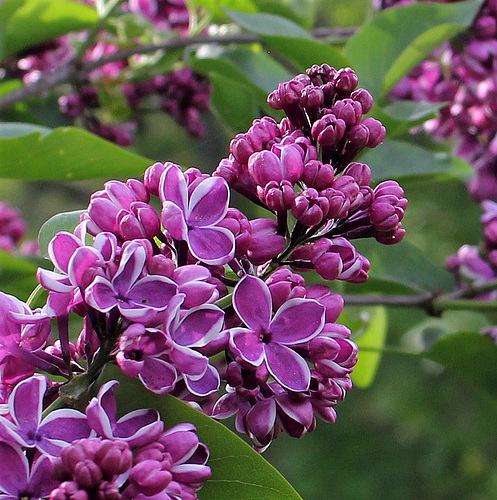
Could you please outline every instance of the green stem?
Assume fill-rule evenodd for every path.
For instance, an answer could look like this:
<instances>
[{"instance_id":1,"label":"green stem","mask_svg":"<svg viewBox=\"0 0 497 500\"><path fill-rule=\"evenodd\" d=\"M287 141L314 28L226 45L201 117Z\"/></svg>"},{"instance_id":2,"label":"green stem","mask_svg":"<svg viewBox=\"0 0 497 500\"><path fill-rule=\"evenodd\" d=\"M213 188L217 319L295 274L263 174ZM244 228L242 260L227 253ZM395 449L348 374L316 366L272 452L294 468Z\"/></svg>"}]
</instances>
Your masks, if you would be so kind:
<instances>
[{"instance_id":1,"label":"green stem","mask_svg":"<svg viewBox=\"0 0 497 500\"><path fill-rule=\"evenodd\" d=\"M406 351L400 348L392 346L374 347L363 347L359 347L359 352L373 352L385 354L394 354L411 357L415 357L417 358L422 357L422 353L411 351Z\"/></svg>"}]
</instances>

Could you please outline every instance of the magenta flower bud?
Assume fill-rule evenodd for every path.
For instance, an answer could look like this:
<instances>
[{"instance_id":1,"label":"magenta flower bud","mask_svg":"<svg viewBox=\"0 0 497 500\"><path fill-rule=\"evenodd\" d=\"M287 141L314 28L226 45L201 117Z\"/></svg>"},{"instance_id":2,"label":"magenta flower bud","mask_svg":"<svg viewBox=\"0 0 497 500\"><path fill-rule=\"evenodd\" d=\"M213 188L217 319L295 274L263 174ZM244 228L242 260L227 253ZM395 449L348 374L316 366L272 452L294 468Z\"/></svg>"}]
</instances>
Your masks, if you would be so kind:
<instances>
[{"instance_id":1,"label":"magenta flower bud","mask_svg":"<svg viewBox=\"0 0 497 500\"><path fill-rule=\"evenodd\" d=\"M160 178L162 174L168 167L168 163L164 164L158 162L153 165L147 168L144 174L144 184L148 191L155 196L159 196L159 190Z\"/></svg>"},{"instance_id":2,"label":"magenta flower bud","mask_svg":"<svg viewBox=\"0 0 497 500\"><path fill-rule=\"evenodd\" d=\"M6 236L16 245L24 235L26 231L25 225L21 218L20 212L5 202L0 202L0 236Z\"/></svg>"},{"instance_id":3,"label":"magenta flower bud","mask_svg":"<svg viewBox=\"0 0 497 500\"><path fill-rule=\"evenodd\" d=\"M318 160L311 160L305 164L302 179L306 186L313 188L319 191L331 187L334 179L334 168L329 164L324 164Z\"/></svg>"},{"instance_id":4,"label":"magenta flower bud","mask_svg":"<svg viewBox=\"0 0 497 500\"><path fill-rule=\"evenodd\" d=\"M367 271L370 267L369 261L355 251L355 247L345 238L340 237L332 240L321 238L311 246L311 261L314 265L317 271L323 278L331 281L336 279L353 282L360 282L367 279Z\"/></svg>"},{"instance_id":5,"label":"magenta flower bud","mask_svg":"<svg viewBox=\"0 0 497 500\"><path fill-rule=\"evenodd\" d=\"M145 186L142 182L136 179L128 179L125 184L131 189L135 196L137 201L148 203L150 200L150 196L149 192Z\"/></svg>"},{"instance_id":6,"label":"magenta flower bud","mask_svg":"<svg viewBox=\"0 0 497 500\"><path fill-rule=\"evenodd\" d=\"M341 119L337 119L333 113L328 113L318 120L312 125L311 132L312 137L320 144L324 146L336 146L342 139L346 131L346 123Z\"/></svg>"},{"instance_id":7,"label":"magenta flower bud","mask_svg":"<svg viewBox=\"0 0 497 500\"><path fill-rule=\"evenodd\" d=\"M280 182L272 181L268 182L264 188L257 186L257 193L260 199L270 210L277 211L283 211L288 210L291 208L295 195L294 187L289 181L284 180Z\"/></svg>"},{"instance_id":8,"label":"magenta flower bud","mask_svg":"<svg viewBox=\"0 0 497 500\"><path fill-rule=\"evenodd\" d=\"M375 232L374 236L376 240L380 243L387 245L395 244L401 241L405 235L406 231L402 228L402 224L400 222L397 227L391 231L381 232Z\"/></svg>"},{"instance_id":9,"label":"magenta flower bud","mask_svg":"<svg viewBox=\"0 0 497 500\"><path fill-rule=\"evenodd\" d=\"M162 470L160 463L154 460L144 460L135 465L131 470L129 474L129 480L131 485L135 487L137 491L141 492L144 496L153 496L163 491L172 480L172 475L170 471Z\"/></svg>"},{"instance_id":10,"label":"magenta flower bud","mask_svg":"<svg viewBox=\"0 0 497 500\"><path fill-rule=\"evenodd\" d=\"M131 468L133 461L133 455L128 444L123 441L102 440L100 449L95 453L94 461L99 467L103 474L107 476L117 476L124 473Z\"/></svg>"},{"instance_id":11,"label":"magenta flower bud","mask_svg":"<svg viewBox=\"0 0 497 500\"><path fill-rule=\"evenodd\" d=\"M61 113L65 116L70 119L75 119L82 115L84 111L84 105L81 98L78 94L70 94L59 97L58 102Z\"/></svg>"},{"instance_id":12,"label":"magenta flower bud","mask_svg":"<svg viewBox=\"0 0 497 500\"><path fill-rule=\"evenodd\" d=\"M252 241L247 253L249 260L255 265L261 265L275 257L284 249L285 243L285 238L277 234L277 225L276 221L269 219L261 218L250 221L252 232Z\"/></svg>"},{"instance_id":13,"label":"magenta flower bud","mask_svg":"<svg viewBox=\"0 0 497 500\"><path fill-rule=\"evenodd\" d=\"M369 113L373 105L373 98L367 90L361 88L356 90L351 93L350 98L360 103L362 108L362 113L365 114Z\"/></svg>"},{"instance_id":14,"label":"magenta flower bud","mask_svg":"<svg viewBox=\"0 0 497 500\"><path fill-rule=\"evenodd\" d=\"M331 293L327 285L321 284L314 284L306 287L305 298L316 300L325 307L325 319L326 323L334 323L338 318L343 310L344 305L344 301L341 295L336 293Z\"/></svg>"},{"instance_id":15,"label":"magenta flower bud","mask_svg":"<svg viewBox=\"0 0 497 500\"><path fill-rule=\"evenodd\" d=\"M497 20L493 16L488 15L477 18L472 27L472 29L476 37L481 40L485 40L490 39L494 37L497 31Z\"/></svg>"},{"instance_id":16,"label":"magenta flower bud","mask_svg":"<svg viewBox=\"0 0 497 500\"><path fill-rule=\"evenodd\" d=\"M230 151L238 162L243 163L247 163L251 155L256 152L262 151L263 147L262 139L259 135L252 133L248 133L244 134L237 134L234 139L231 140L230 145Z\"/></svg>"},{"instance_id":17,"label":"magenta flower bud","mask_svg":"<svg viewBox=\"0 0 497 500\"><path fill-rule=\"evenodd\" d=\"M231 154L229 158L223 158L218 165L213 175L223 178L231 185L237 180L240 174L241 170L241 164L236 160L232 154Z\"/></svg>"},{"instance_id":18,"label":"magenta flower bud","mask_svg":"<svg viewBox=\"0 0 497 500\"><path fill-rule=\"evenodd\" d=\"M324 104L324 94L323 90L319 87L308 86L303 89L301 93L300 104L303 108L316 108Z\"/></svg>"},{"instance_id":19,"label":"magenta flower bud","mask_svg":"<svg viewBox=\"0 0 497 500\"><path fill-rule=\"evenodd\" d=\"M274 109L284 109L300 101L302 90L312 83L308 75L300 74L288 82L283 82L279 84L277 90L270 93L267 99L268 104Z\"/></svg>"},{"instance_id":20,"label":"magenta flower bud","mask_svg":"<svg viewBox=\"0 0 497 500\"><path fill-rule=\"evenodd\" d=\"M324 219L329 210L329 202L327 197L319 195L318 191L312 188L308 188L303 191L297 196L295 198L292 205L292 215L306 226L311 227L321 223Z\"/></svg>"},{"instance_id":21,"label":"magenta flower bud","mask_svg":"<svg viewBox=\"0 0 497 500\"><path fill-rule=\"evenodd\" d=\"M235 208L229 208L227 213L224 219L218 223L218 226L227 228L235 235L235 257L238 258L245 254L251 243L251 231L252 231L249 220L242 212Z\"/></svg>"},{"instance_id":22,"label":"magenta flower bud","mask_svg":"<svg viewBox=\"0 0 497 500\"><path fill-rule=\"evenodd\" d=\"M386 130L384 126L377 120L373 118L367 118L361 123L369 128L369 138L366 147L373 148L379 145L384 139L386 135Z\"/></svg>"},{"instance_id":23,"label":"magenta flower bud","mask_svg":"<svg viewBox=\"0 0 497 500\"><path fill-rule=\"evenodd\" d=\"M243 382L243 378L241 368L237 362L233 361L234 362L229 363L226 369L226 373L225 375L227 384L228 384L232 387L236 387L241 386Z\"/></svg>"},{"instance_id":24,"label":"magenta flower bud","mask_svg":"<svg viewBox=\"0 0 497 500\"><path fill-rule=\"evenodd\" d=\"M347 133L347 139L349 144L353 146L354 156L368 144L370 137L370 131L368 127L362 122L355 126L350 129Z\"/></svg>"},{"instance_id":25,"label":"magenta flower bud","mask_svg":"<svg viewBox=\"0 0 497 500\"><path fill-rule=\"evenodd\" d=\"M350 205L350 201L347 195L344 192L331 188L320 191L320 196L328 198L329 208L328 212L326 215L326 219L342 219L347 217L349 211Z\"/></svg>"},{"instance_id":26,"label":"magenta flower bud","mask_svg":"<svg viewBox=\"0 0 497 500\"><path fill-rule=\"evenodd\" d=\"M89 500L89 496L87 492L83 490L80 490L78 484L74 481L64 481L55 489L50 493L49 500Z\"/></svg>"},{"instance_id":27,"label":"magenta flower bud","mask_svg":"<svg viewBox=\"0 0 497 500\"><path fill-rule=\"evenodd\" d=\"M348 68L342 68L338 70L334 77L334 81L333 82L336 89L344 93L350 93L356 89L358 83L358 79L357 75L351 68L347 67Z\"/></svg>"},{"instance_id":28,"label":"magenta flower bud","mask_svg":"<svg viewBox=\"0 0 497 500\"><path fill-rule=\"evenodd\" d=\"M272 274L266 281L267 284L271 293L273 308L274 312L288 300L292 298L304 298L306 294L305 282L302 276L294 273L285 267L281 267Z\"/></svg>"},{"instance_id":29,"label":"magenta flower bud","mask_svg":"<svg viewBox=\"0 0 497 500\"><path fill-rule=\"evenodd\" d=\"M350 176L355 179L359 186L369 186L371 179L371 171L368 165L361 163L356 162L352 162L347 166L343 172L343 176Z\"/></svg>"},{"instance_id":30,"label":"magenta flower bud","mask_svg":"<svg viewBox=\"0 0 497 500\"><path fill-rule=\"evenodd\" d=\"M346 124L350 128L357 124L361 121L363 112L362 111L362 107L360 103L356 101L349 98L345 98L336 102L331 109L331 111L338 119L342 119Z\"/></svg>"},{"instance_id":31,"label":"magenta flower bud","mask_svg":"<svg viewBox=\"0 0 497 500\"><path fill-rule=\"evenodd\" d=\"M102 480L102 472L96 463L88 459L86 459L77 463L74 468L74 478L80 487L84 489L88 489L97 487Z\"/></svg>"},{"instance_id":32,"label":"magenta flower bud","mask_svg":"<svg viewBox=\"0 0 497 500\"><path fill-rule=\"evenodd\" d=\"M345 194L348 199L350 203L349 208L349 212L357 209L361 206L362 202L362 195L361 190L359 185L353 177L348 175L342 175L334 180L332 188Z\"/></svg>"},{"instance_id":33,"label":"magenta flower bud","mask_svg":"<svg viewBox=\"0 0 497 500\"><path fill-rule=\"evenodd\" d=\"M314 85L319 85L329 83L333 81L337 72L335 68L327 64L321 65L314 65L307 69L306 73L310 78Z\"/></svg>"},{"instance_id":34,"label":"magenta flower bud","mask_svg":"<svg viewBox=\"0 0 497 500\"><path fill-rule=\"evenodd\" d=\"M171 258L161 254L156 255L148 259L147 263L147 267L149 274L154 275L158 275L165 276L170 278L173 276L173 272L176 266L174 262Z\"/></svg>"}]
</instances>

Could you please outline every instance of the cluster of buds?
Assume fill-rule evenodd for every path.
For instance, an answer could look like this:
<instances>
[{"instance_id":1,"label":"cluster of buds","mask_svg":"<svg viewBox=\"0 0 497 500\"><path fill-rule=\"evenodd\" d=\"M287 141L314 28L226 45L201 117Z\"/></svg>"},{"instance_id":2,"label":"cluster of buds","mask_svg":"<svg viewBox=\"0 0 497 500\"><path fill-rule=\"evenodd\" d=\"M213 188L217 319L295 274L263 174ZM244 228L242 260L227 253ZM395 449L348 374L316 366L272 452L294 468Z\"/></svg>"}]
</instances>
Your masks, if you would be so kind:
<instances>
[{"instance_id":1,"label":"cluster of buds","mask_svg":"<svg viewBox=\"0 0 497 500\"><path fill-rule=\"evenodd\" d=\"M391 96L394 100L405 99L419 101L448 102L448 105L441 109L438 117L427 122L424 126L429 133L440 139L455 138L457 142L455 153L472 164L476 174L469 184L470 195L478 202L487 199L497 201L497 171L495 166L497 153L497 108L495 101L497 94L497 82L494 69L497 62L497 2L487 1L482 6L469 32L460 37L455 42L445 44L434 52L430 58L419 65L393 89ZM394 2L382 7L401 5L414 1Z\"/></svg>"},{"instance_id":2,"label":"cluster of buds","mask_svg":"<svg viewBox=\"0 0 497 500\"><path fill-rule=\"evenodd\" d=\"M132 144L137 123L133 120L122 121L119 117L109 120L109 110L105 110L105 103L99 95L100 91L106 93L111 92L122 95L122 101L127 103L130 112L135 110L145 98L169 115L193 137L200 137L205 133L200 114L210 108L211 87L207 78L188 68L183 68L164 75L158 75L145 81L133 82L133 75L126 59L106 64L89 75L88 81L79 84L74 92L59 97L59 109L67 119L74 120L89 131L121 146L125 147ZM82 36L66 35L30 48L5 60L2 69L3 76L9 78L22 78L27 84L35 82L42 74L56 71L69 62L76 53L75 48L81 41ZM183 35L187 33L189 21L189 13L184 0L129 0L119 5L119 11L146 18L159 33L164 32L175 31ZM83 56L83 61L97 61L116 52L120 43L112 44L106 41L94 43ZM94 7L95 0L77 0ZM106 34L107 40L111 35Z\"/></svg>"},{"instance_id":3,"label":"cluster of buds","mask_svg":"<svg viewBox=\"0 0 497 500\"><path fill-rule=\"evenodd\" d=\"M0 495L5 498L25 498L57 500L127 500L160 496L164 500L197 498L196 493L210 476L210 468L206 464L210 453L205 445L199 442L194 425L185 423L177 425L165 431L156 410L138 410L116 419L116 403L113 389L119 384L115 381L106 382L86 407L86 414L75 409L58 409L42 420L41 415L46 406L47 378L41 375L35 375L18 383L8 399L9 416L0 416Z\"/></svg>"},{"instance_id":4,"label":"cluster of buds","mask_svg":"<svg viewBox=\"0 0 497 500\"><path fill-rule=\"evenodd\" d=\"M19 211L6 202L0 202L0 250L10 253L19 253L23 255L38 255L39 251L38 246L36 241L24 241L21 245L20 243L26 232L26 227Z\"/></svg>"},{"instance_id":5,"label":"cluster of buds","mask_svg":"<svg viewBox=\"0 0 497 500\"><path fill-rule=\"evenodd\" d=\"M336 322L343 308L343 298L323 283L307 286L301 272L314 270L330 283L338 279L357 284L368 279L369 261L357 252L350 240L368 236L388 245L400 241L405 233L401 223L407 202L399 184L387 180L372 188L370 167L352 160L362 148L377 146L386 133L380 122L362 116L371 109L372 99L367 91L357 88L357 75L349 68L338 70L325 65L311 67L307 73L279 86L267 99L273 106L285 109L288 116L279 123L268 117L255 120L249 131L232 140L230 157L222 160L213 176L192 168L184 171L174 163L156 163L146 170L143 180L109 181L93 195L75 230L58 232L48 245L48 254L56 270L39 269L38 280L49 293L45 306L34 311L13 297L1 295L0 306L5 312L0 354L2 398L5 402L17 385L40 370L68 379L94 380L111 358L128 377L137 377L150 392L179 396L219 420L236 414L236 429L248 435L257 450L263 451L281 431L298 438L314 429L317 416L330 423L336 419L335 407L352 386L350 375L357 361L357 348L347 327ZM124 437L113 419L103 425L107 396L100 396L86 410L90 427L107 440ZM240 211L230 207L230 185L267 210L269 217L250 220ZM114 491L117 473L106 474L92 457L96 477L105 479L104 491ZM75 469L69 467L59 478L71 488L85 489ZM74 346L69 339L69 322L82 317L82 328ZM135 456L129 480L138 490L142 464ZM51 346L48 342L51 323L56 323L59 340ZM102 395L111 390L104 385Z\"/></svg>"}]
</instances>

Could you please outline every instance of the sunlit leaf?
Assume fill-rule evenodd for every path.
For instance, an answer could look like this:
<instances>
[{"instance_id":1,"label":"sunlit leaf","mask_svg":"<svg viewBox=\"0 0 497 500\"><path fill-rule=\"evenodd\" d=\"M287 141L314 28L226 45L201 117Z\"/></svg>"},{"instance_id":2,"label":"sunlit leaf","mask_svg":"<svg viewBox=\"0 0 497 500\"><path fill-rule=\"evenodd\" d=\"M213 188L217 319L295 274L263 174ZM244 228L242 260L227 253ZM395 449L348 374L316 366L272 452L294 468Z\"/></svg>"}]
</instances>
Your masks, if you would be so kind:
<instances>
[{"instance_id":1,"label":"sunlit leaf","mask_svg":"<svg viewBox=\"0 0 497 500\"><path fill-rule=\"evenodd\" d=\"M275 15L262 13L260 14L248 14L239 12L229 9L224 9L226 13L230 16L232 20L236 22L246 29L254 33L261 35L273 35L290 37L295 38L308 39L312 38L310 34L298 25L288 19Z\"/></svg>"},{"instance_id":2,"label":"sunlit leaf","mask_svg":"<svg viewBox=\"0 0 497 500\"><path fill-rule=\"evenodd\" d=\"M359 347L358 361L351 376L355 387L366 388L373 383L382 355L381 350L385 344L388 320L387 312L385 307L379 306L378 307L356 308L346 308L340 317L339 322L343 323L352 329L352 337ZM353 326L349 320L353 317L360 317L362 324L359 330Z\"/></svg>"},{"instance_id":3,"label":"sunlit leaf","mask_svg":"<svg viewBox=\"0 0 497 500\"><path fill-rule=\"evenodd\" d=\"M179 423L186 422L193 423L197 428L200 440L208 446L211 453L209 464L212 469L212 476L199 493L199 500L220 500L227 499L248 500L279 500L284 499L295 500L302 499L284 477L259 454L229 429L179 400L169 395L156 395L145 389L137 379L125 377L119 369L110 367L106 371L104 380L117 379L122 385L116 390L119 412L123 414L140 408L154 408L158 410L167 428Z\"/></svg>"},{"instance_id":4,"label":"sunlit leaf","mask_svg":"<svg viewBox=\"0 0 497 500\"><path fill-rule=\"evenodd\" d=\"M5 0L0 5L0 60L8 55L44 41L56 38L69 32L85 30L91 27L98 21L97 11L92 7L83 3L69 0Z\"/></svg>"},{"instance_id":5,"label":"sunlit leaf","mask_svg":"<svg viewBox=\"0 0 497 500\"><path fill-rule=\"evenodd\" d=\"M153 161L136 155L81 129L69 127L60 127L43 136L40 132L36 132L13 138L0 139L0 177L16 179L39 180L74 180L98 178L141 176L143 172Z\"/></svg>"},{"instance_id":6,"label":"sunlit leaf","mask_svg":"<svg viewBox=\"0 0 497 500\"><path fill-rule=\"evenodd\" d=\"M390 178L395 178L404 182L408 179L423 176L423 181L454 178L465 179L472 175L472 169L465 161L448 153L432 151L413 144L398 140L386 140L376 148L365 150L360 157L361 161L369 165L373 176L373 180L377 181Z\"/></svg>"},{"instance_id":7,"label":"sunlit leaf","mask_svg":"<svg viewBox=\"0 0 497 500\"><path fill-rule=\"evenodd\" d=\"M80 216L85 210L79 210L77 211L67 212L56 214L44 223L41 228L38 237L38 242L41 254L43 257L48 258L48 245L51 239L60 231L65 231L72 232L76 226L80 221Z\"/></svg>"},{"instance_id":8,"label":"sunlit leaf","mask_svg":"<svg viewBox=\"0 0 497 500\"><path fill-rule=\"evenodd\" d=\"M251 0L192 0L191 2L194 6L208 10L212 15L214 20L223 20L227 18L226 13L222 11L225 8L229 8L237 11L249 13L255 13L259 11Z\"/></svg>"},{"instance_id":9,"label":"sunlit leaf","mask_svg":"<svg viewBox=\"0 0 497 500\"><path fill-rule=\"evenodd\" d=\"M313 24L316 11L316 0L280 0L276 2L273 0L253 0L253 2L257 7L260 12L275 14L292 20L306 29L310 29Z\"/></svg>"},{"instance_id":10,"label":"sunlit leaf","mask_svg":"<svg viewBox=\"0 0 497 500\"><path fill-rule=\"evenodd\" d=\"M478 0L446 4L425 2L382 11L354 35L346 44L345 55L358 75L360 85L370 91L375 98L386 95L392 87L416 65L428 56L437 46L461 32L469 26L482 2Z\"/></svg>"}]
</instances>

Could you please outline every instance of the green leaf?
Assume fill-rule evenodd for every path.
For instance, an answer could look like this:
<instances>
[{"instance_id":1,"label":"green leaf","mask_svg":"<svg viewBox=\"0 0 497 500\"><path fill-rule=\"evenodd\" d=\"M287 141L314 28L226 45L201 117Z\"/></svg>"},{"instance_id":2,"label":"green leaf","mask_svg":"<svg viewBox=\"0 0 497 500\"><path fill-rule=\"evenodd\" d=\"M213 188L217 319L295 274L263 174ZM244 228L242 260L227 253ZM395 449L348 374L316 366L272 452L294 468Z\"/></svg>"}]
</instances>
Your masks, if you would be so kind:
<instances>
[{"instance_id":1,"label":"green leaf","mask_svg":"<svg viewBox=\"0 0 497 500\"><path fill-rule=\"evenodd\" d=\"M56 38L69 32L85 30L92 27L98 20L98 16L96 10L88 5L69 0L5 0L0 6L0 61L8 55L44 41Z\"/></svg>"},{"instance_id":2,"label":"green leaf","mask_svg":"<svg viewBox=\"0 0 497 500\"><path fill-rule=\"evenodd\" d=\"M18 79L12 79L14 80L9 80L2 82L0 82L0 97L14 91L23 86L23 84L22 80Z\"/></svg>"},{"instance_id":3,"label":"green leaf","mask_svg":"<svg viewBox=\"0 0 497 500\"><path fill-rule=\"evenodd\" d=\"M340 317L339 322L344 324L351 329L353 339L359 347L358 361L351 375L355 387L366 388L373 383L382 355L381 349L384 347L386 338L388 319L386 308L382 306L377 307L361 308L355 308L347 307ZM350 316L362 318L362 327L358 330L352 326Z\"/></svg>"},{"instance_id":4,"label":"green leaf","mask_svg":"<svg viewBox=\"0 0 497 500\"><path fill-rule=\"evenodd\" d=\"M416 122L409 124L412 126L420 120L424 121L429 118L433 117L439 110L446 106L446 103L441 103L425 101L399 101L389 105L383 109L384 112L395 119L410 122Z\"/></svg>"},{"instance_id":5,"label":"green leaf","mask_svg":"<svg viewBox=\"0 0 497 500\"><path fill-rule=\"evenodd\" d=\"M28 123L8 122L0 124L0 138L12 138L38 132L43 136L44 136L51 132L51 129L41 126Z\"/></svg>"},{"instance_id":6,"label":"green leaf","mask_svg":"<svg viewBox=\"0 0 497 500\"><path fill-rule=\"evenodd\" d=\"M49 258L48 253L48 245L51 239L60 231L65 231L72 232L76 226L80 221L80 216L85 210L79 210L77 211L67 212L56 214L43 224L39 232L38 238L38 242L41 254L44 258Z\"/></svg>"},{"instance_id":7,"label":"green leaf","mask_svg":"<svg viewBox=\"0 0 497 500\"><path fill-rule=\"evenodd\" d=\"M410 179L419 180L421 175L425 181L455 178L460 179L466 179L472 175L472 169L465 161L448 153L432 151L407 142L395 140L386 140L376 148L365 150L359 159L370 166L373 178L376 181L391 178L399 179L405 182Z\"/></svg>"},{"instance_id":8,"label":"green leaf","mask_svg":"<svg viewBox=\"0 0 497 500\"><path fill-rule=\"evenodd\" d=\"M360 85L367 89L376 99L386 95L396 83L416 65L424 59L440 44L466 29L471 23L482 2L478 0L446 4L438 3L420 3L382 11L353 36L345 46L345 55L360 78Z\"/></svg>"},{"instance_id":9,"label":"green leaf","mask_svg":"<svg viewBox=\"0 0 497 500\"><path fill-rule=\"evenodd\" d=\"M39 131L18 137L0 139L0 178L24 179L29 180L76 180L97 178L141 176L147 166L151 165L153 161L127 151L84 130L71 127L61 127L44 136Z\"/></svg>"},{"instance_id":10,"label":"green leaf","mask_svg":"<svg viewBox=\"0 0 497 500\"><path fill-rule=\"evenodd\" d=\"M451 372L474 385L477 390L497 399L497 343L491 338L474 331L462 331L444 336L435 342L430 350L424 353L423 356L444 366Z\"/></svg>"},{"instance_id":11,"label":"green leaf","mask_svg":"<svg viewBox=\"0 0 497 500\"><path fill-rule=\"evenodd\" d=\"M435 264L417 247L405 240L398 244L392 245L382 245L372 239L366 240L355 240L354 244L359 252L368 258L371 263L371 269L369 273L372 283L367 282L359 285L347 285L347 293L370 293L374 291L380 291L386 293L396 293L389 290L389 282L400 285L417 292L425 292L450 291L455 287L452 275L443 267ZM380 288L374 289L379 284L384 284Z\"/></svg>"},{"instance_id":12,"label":"green leaf","mask_svg":"<svg viewBox=\"0 0 497 500\"><path fill-rule=\"evenodd\" d=\"M213 86L211 99L214 110L221 120L235 133L247 130L256 116L256 103L255 97L249 86L217 73L210 72L208 75Z\"/></svg>"},{"instance_id":13,"label":"green leaf","mask_svg":"<svg viewBox=\"0 0 497 500\"><path fill-rule=\"evenodd\" d=\"M6 293L14 295L22 300L26 300L38 283L36 279L36 271L39 265L38 260L24 257L19 257L11 254L4 251L0 250L0 290Z\"/></svg>"},{"instance_id":14,"label":"green leaf","mask_svg":"<svg viewBox=\"0 0 497 500\"><path fill-rule=\"evenodd\" d=\"M262 37L268 46L285 59L293 64L299 72L304 72L305 69L315 64L321 64L326 63L337 68L346 67L350 65L341 53L328 44L310 39L304 39L278 35L279 36L273 36L266 35Z\"/></svg>"},{"instance_id":15,"label":"green leaf","mask_svg":"<svg viewBox=\"0 0 497 500\"><path fill-rule=\"evenodd\" d=\"M277 2L273 0L252 0L260 12L268 13L278 15L289 19L306 29L309 29L313 26L314 18L316 11L316 4L315 0L281 0Z\"/></svg>"},{"instance_id":16,"label":"green leaf","mask_svg":"<svg viewBox=\"0 0 497 500\"><path fill-rule=\"evenodd\" d=\"M154 408L158 410L167 428L182 422L190 422L196 426L200 440L208 446L211 454L208 464L212 469L212 476L199 493L199 500L219 500L223 499L252 500L279 500L284 499L295 500L302 499L299 495L277 470L240 438L224 426L170 395L157 395L143 388L142 384L136 379L125 377L117 367L107 367L104 380L117 379L122 383L116 391L116 395L120 414L143 408Z\"/></svg>"},{"instance_id":17,"label":"green leaf","mask_svg":"<svg viewBox=\"0 0 497 500\"><path fill-rule=\"evenodd\" d=\"M303 39L312 39L310 34L298 25L288 19L278 16L270 14L249 14L238 12L225 8L224 11L228 14L231 19L249 31L261 35L272 35Z\"/></svg>"},{"instance_id":18,"label":"green leaf","mask_svg":"<svg viewBox=\"0 0 497 500\"><path fill-rule=\"evenodd\" d=\"M266 95L277 87L280 82L288 80L294 76L284 68L257 45L251 48L245 47L239 47L225 50L218 56L222 59L228 61L234 65L254 84L265 91Z\"/></svg>"},{"instance_id":19,"label":"green leaf","mask_svg":"<svg viewBox=\"0 0 497 500\"><path fill-rule=\"evenodd\" d=\"M257 8L251 0L191 0L191 4L198 8L204 8L211 12L214 20L224 20L228 17L224 11L223 13L224 8L229 8L240 12L253 13L259 12Z\"/></svg>"}]
</instances>

